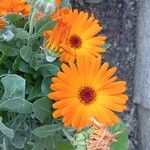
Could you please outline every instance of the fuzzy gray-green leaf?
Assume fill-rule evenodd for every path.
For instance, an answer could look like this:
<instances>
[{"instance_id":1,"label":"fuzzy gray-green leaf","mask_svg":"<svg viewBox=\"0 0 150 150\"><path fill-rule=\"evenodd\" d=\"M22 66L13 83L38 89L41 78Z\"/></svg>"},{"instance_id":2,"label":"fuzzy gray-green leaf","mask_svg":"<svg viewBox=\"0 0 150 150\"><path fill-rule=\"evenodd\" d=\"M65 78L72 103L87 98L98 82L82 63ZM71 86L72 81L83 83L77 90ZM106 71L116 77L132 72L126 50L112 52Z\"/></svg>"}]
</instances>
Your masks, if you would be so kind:
<instances>
[{"instance_id":1,"label":"fuzzy gray-green leaf","mask_svg":"<svg viewBox=\"0 0 150 150\"><path fill-rule=\"evenodd\" d=\"M14 98L24 98L25 96L25 80L21 77L17 75L13 74L9 74L11 75L8 75L5 77L1 79L1 81L4 87L4 94L1 101L0 102L2 102L9 99Z\"/></svg>"},{"instance_id":2,"label":"fuzzy gray-green leaf","mask_svg":"<svg viewBox=\"0 0 150 150\"><path fill-rule=\"evenodd\" d=\"M45 121L46 118L50 118L51 110L51 105L50 100L46 97L42 97L44 98L41 98L37 100L33 103L33 110L35 117L41 121L41 122Z\"/></svg>"},{"instance_id":3,"label":"fuzzy gray-green leaf","mask_svg":"<svg viewBox=\"0 0 150 150\"><path fill-rule=\"evenodd\" d=\"M21 39L24 40L26 39L27 41L29 37L29 33L26 31L20 31L22 32L18 32L16 36L16 37Z\"/></svg>"},{"instance_id":4,"label":"fuzzy gray-green leaf","mask_svg":"<svg viewBox=\"0 0 150 150\"><path fill-rule=\"evenodd\" d=\"M50 92L50 88L49 87L51 83L50 77L45 77L42 82L41 86L41 90L44 95L47 96Z\"/></svg>"},{"instance_id":5,"label":"fuzzy gray-green leaf","mask_svg":"<svg viewBox=\"0 0 150 150\"><path fill-rule=\"evenodd\" d=\"M12 98L7 100L0 104L0 109L5 110L12 112L14 112L22 114L30 114L32 111L32 103L31 103L24 99L19 97L15 98Z\"/></svg>"},{"instance_id":6,"label":"fuzzy gray-green leaf","mask_svg":"<svg viewBox=\"0 0 150 150\"><path fill-rule=\"evenodd\" d=\"M32 49L27 46L24 46L22 49L21 47L20 54L23 60L27 61L25 62L30 62L32 55Z\"/></svg>"},{"instance_id":7,"label":"fuzzy gray-green leaf","mask_svg":"<svg viewBox=\"0 0 150 150\"><path fill-rule=\"evenodd\" d=\"M19 49L16 45L9 42L7 42L3 41L5 42L0 42L0 50L4 55L9 56L15 56L19 54Z\"/></svg>"},{"instance_id":8,"label":"fuzzy gray-green leaf","mask_svg":"<svg viewBox=\"0 0 150 150\"><path fill-rule=\"evenodd\" d=\"M52 21L47 23L41 28L40 28L38 32L34 34L33 34L32 38L37 38L43 35L43 31L44 32L48 30L50 30L56 25L56 21Z\"/></svg>"},{"instance_id":9,"label":"fuzzy gray-green leaf","mask_svg":"<svg viewBox=\"0 0 150 150\"><path fill-rule=\"evenodd\" d=\"M32 133L37 136L41 138L44 138L49 136L53 136L55 133L55 132L60 130L61 128L55 125L46 125L39 127L33 130Z\"/></svg>"},{"instance_id":10,"label":"fuzzy gray-green leaf","mask_svg":"<svg viewBox=\"0 0 150 150\"><path fill-rule=\"evenodd\" d=\"M14 135L13 129L11 129L5 126L2 122L2 117L0 117L0 131L6 136L11 139L15 136Z\"/></svg>"},{"instance_id":11,"label":"fuzzy gray-green leaf","mask_svg":"<svg viewBox=\"0 0 150 150\"><path fill-rule=\"evenodd\" d=\"M47 77L48 75L48 77L52 75L56 75L56 73L60 70L56 65L52 64L44 64L46 65L42 65L38 68L37 72L38 71L45 77Z\"/></svg>"}]
</instances>

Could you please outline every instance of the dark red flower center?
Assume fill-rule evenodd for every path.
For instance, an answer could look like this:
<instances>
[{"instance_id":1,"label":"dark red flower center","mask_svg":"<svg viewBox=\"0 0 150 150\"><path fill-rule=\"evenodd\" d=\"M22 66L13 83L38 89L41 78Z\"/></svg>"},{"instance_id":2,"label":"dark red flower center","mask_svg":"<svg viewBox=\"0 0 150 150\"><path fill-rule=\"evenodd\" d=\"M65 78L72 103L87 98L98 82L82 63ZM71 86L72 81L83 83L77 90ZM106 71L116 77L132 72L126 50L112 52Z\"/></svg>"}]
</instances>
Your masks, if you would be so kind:
<instances>
[{"instance_id":1,"label":"dark red flower center","mask_svg":"<svg viewBox=\"0 0 150 150\"><path fill-rule=\"evenodd\" d=\"M91 104L94 100L95 102L96 97L96 93L94 89L88 86L84 86L86 87L82 87L79 92L79 97L81 102L85 104Z\"/></svg>"},{"instance_id":2,"label":"dark red flower center","mask_svg":"<svg viewBox=\"0 0 150 150\"><path fill-rule=\"evenodd\" d=\"M76 35L72 35L69 39L69 44L71 47L76 49L81 47L82 43L82 42L80 37Z\"/></svg>"}]
</instances>

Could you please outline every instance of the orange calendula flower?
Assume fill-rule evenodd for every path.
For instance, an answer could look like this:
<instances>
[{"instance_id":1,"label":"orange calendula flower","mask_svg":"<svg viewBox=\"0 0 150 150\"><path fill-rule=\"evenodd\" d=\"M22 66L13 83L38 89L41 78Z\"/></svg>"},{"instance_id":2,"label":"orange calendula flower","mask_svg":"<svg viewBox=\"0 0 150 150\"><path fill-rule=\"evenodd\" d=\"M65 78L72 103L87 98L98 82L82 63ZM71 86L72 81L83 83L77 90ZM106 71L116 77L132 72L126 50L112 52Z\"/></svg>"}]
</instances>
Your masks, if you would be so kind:
<instances>
[{"instance_id":1,"label":"orange calendula flower","mask_svg":"<svg viewBox=\"0 0 150 150\"><path fill-rule=\"evenodd\" d=\"M60 20L56 26L52 31L46 31L44 35L46 35L46 48L53 48L55 52L57 49L61 53L60 56L60 61L66 61L64 62L74 61L77 57L85 55L88 56L92 55L97 57L98 55L99 57L99 53L105 52L105 49L99 47L105 43L106 36L96 36L102 29L102 27L98 24L98 20L96 20L93 16L89 17L89 14L82 11L80 12L79 13L77 9L73 10L69 9L71 10L65 15ZM55 34L57 36L52 36ZM65 31L67 32L62 32ZM63 41L62 39L63 36Z\"/></svg>"},{"instance_id":2,"label":"orange calendula flower","mask_svg":"<svg viewBox=\"0 0 150 150\"><path fill-rule=\"evenodd\" d=\"M64 8L58 9L53 13L51 17L52 17L53 20L62 19L65 15L69 14L70 10L70 9L66 7L62 7Z\"/></svg>"},{"instance_id":3,"label":"orange calendula flower","mask_svg":"<svg viewBox=\"0 0 150 150\"><path fill-rule=\"evenodd\" d=\"M31 9L31 6L27 4L25 0L1 0L0 3L0 16L4 16L10 13L14 13L21 14L24 16L28 16Z\"/></svg>"},{"instance_id":4,"label":"orange calendula flower","mask_svg":"<svg viewBox=\"0 0 150 150\"><path fill-rule=\"evenodd\" d=\"M4 20L2 19L0 19L0 29L3 29L4 28L6 24Z\"/></svg>"},{"instance_id":5,"label":"orange calendula flower","mask_svg":"<svg viewBox=\"0 0 150 150\"><path fill-rule=\"evenodd\" d=\"M56 102L52 107L57 110L53 113L53 117L56 118L63 116L63 121L65 126L71 126L75 128L80 129L90 124L89 118L93 117L99 122L103 123L103 124L112 126L119 121L119 119L114 112L122 112L128 108L124 105L128 99L127 95L123 94L126 90L126 81L116 81L118 77L113 76L117 69L114 67L109 69L109 63L101 64L101 59L93 57L87 57L81 58L81 57L77 59L77 63L70 62L69 65L62 64L62 71L58 72L57 77L53 77L52 80L53 84L49 87L54 91L47 96L51 99L55 100Z\"/></svg>"},{"instance_id":6,"label":"orange calendula flower","mask_svg":"<svg viewBox=\"0 0 150 150\"><path fill-rule=\"evenodd\" d=\"M55 0L55 4L58 5L60 5L62 1L63 0Z\"/></svg>"}]
</instances>

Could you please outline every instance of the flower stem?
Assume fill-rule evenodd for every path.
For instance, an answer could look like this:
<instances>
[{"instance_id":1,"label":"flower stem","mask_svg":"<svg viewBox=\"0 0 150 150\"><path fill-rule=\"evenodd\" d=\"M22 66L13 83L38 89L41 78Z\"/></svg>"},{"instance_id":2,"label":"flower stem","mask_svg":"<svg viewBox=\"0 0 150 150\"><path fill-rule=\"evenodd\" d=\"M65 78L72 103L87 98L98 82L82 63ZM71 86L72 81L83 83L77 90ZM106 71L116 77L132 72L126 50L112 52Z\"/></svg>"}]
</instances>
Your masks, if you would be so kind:
<instances>
[{"instance_id":1,"label":"flower stem","mask_svg":"<svg viewBox=\"0 0 150 150\"><path fill-rule=\"evenodd\" d=\"M33 7L33 11L31 13L29 24L29 33L28 42L29 42L33 33L34 24L35 14L36 16L36 11Z\"/></svg>"}]
</instances>

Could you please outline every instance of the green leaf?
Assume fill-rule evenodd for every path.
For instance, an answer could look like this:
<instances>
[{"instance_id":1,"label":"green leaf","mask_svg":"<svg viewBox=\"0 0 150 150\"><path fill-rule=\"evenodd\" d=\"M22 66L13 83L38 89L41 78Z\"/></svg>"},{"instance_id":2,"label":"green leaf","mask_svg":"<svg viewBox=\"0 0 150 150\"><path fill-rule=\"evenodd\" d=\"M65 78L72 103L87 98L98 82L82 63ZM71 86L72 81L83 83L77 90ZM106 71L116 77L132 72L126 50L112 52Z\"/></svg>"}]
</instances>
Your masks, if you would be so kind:
<instances>
[{"instance_id":1,"label":"green leaf","mask_svg":"<svg viewBox=\"0 0 150 150\"><path fill-rule=\"evenodd\" d=\"M51 21L49 14L48 16L45 16L38 20L35 24L35 33L36 33L47 23Z\"/></svg>"},{"instance_id":2,"label":"green leaf","mask_svg":"<svg viewBox=\"0 0 150 150\"><path fill-rule=\"evenodd\" d=\"M56 21L52 21L47 23L41 28L40 29L37 33L33 34L32 38L37 38L43 35L43 31L44 33L45 31L53 29L53 28L56 24Z\"/></svg>"},{"instance_id":3,"label":"green leaf","mask_svg":"<svg viewBox=\"0 0 150 150\"><path fill-rule=\"evenodd\" d=\"M48 149L52 150L56 150L55 146L56 148L56 143L58 139L55 138L55 136L51 136L44 138L40 138L35 144L32 150L50 150Z\"/></svg>"},{"instance_id":4,"label":"green leaf","mask_svg":"<svg viewBox=\"0 0 150 150\"><path fill-rule=\"evenodd\" d=\"M18 55L19 51L19 48L17 47L16 46L13 42L13 44L9 42L7 42L3 41L5 42L0 42L0 50L4 55L9 56L14 56Z\"/></svg>"},{"instance_id":5,"label":"green leaf","mask_svg":"<svg viewBox=\"0 0 150 150\"><path fill-rule=\"evenodd\" d=\"M104 0L85 0L86 3L91 3L96 4L102 2Z\"/></svg>"},{"instance_id":6,"label":"green leaf","mask_svg":"<svg viewBox=\"0 0 150 150\"><path fill-rule=\"evenodd\" d=\"M48 138L41 138L43 139L39 139L34 145L33 149L31 150L45 150L47 146L47 144Z\"/></svg>"},{"instance_id":7,"label":"green leaf","mask_svg":"<svg viewBox=\"0 0 150 150\"><path fill-rule=\"evenodd\" d=\"M2 117L0 117L0 131L6 136L11 139L14 137L14 134L13 130L5 126L2 122Z\"/></svg>"},{"instance_id":8,"label":"green leaf","mask_svg":"<svg viewBox=\"0 0 150 150\"><path fill-rule=\"evenodd\" d=\"M33 86L27 82L26 87L25 95L26 93L28 95L31 91L33 88Z\"/></svg>"},{"instance_id":9,"label":"green leaf","mask_svg":"<svg viewBox=\"0 0 150 150\"><path fill-rule=\"evenodd\" d=\"M50 77L45 77L42 82L41 86L41 90L44 95L47 96L50 92L51 91L49 87L51 84L51 82Z\"/></svg>"},{"instance_id":10,"label":"green leaf","mask_svg":"<svg viewBox=\"0 0 150 150\"><path fill-rule=\"evenodd\" d=\"M33 110L35 117L41 121L41 122L45 121L46 118L50 118L51 112L51 105L50 100L46 97L42 97L44 98L41 98L37 100L33 103Z\"/></svg>"},{"instance_id":11,"label":"green leaf","mask_svg":"<svg viewBox=\"0 0 150 150\"><path fill-rule=\"evenodd\" d=\"M33 150L33 145L29 144L26 144L23 150ZM36 150L38 150L37 148Z\"/></svg>"},{"instance_id":12,"label":"green leaf","mask_svg":"<svg viewBox=\"0 0 150 150\"><path fill-rule=\"evenodd\" d=\"M52 75L52 76L56 75L56 73L60 70L56 65L52 64L44 64L46 65L42 65L38 68L37 72L38 71L43 75L41 76L47 77L48 75L48 77Z\"/></svg>"},{"instance_id":13,"label":"green leaf","mask_svg":"<svg viewBox=\"0 0 150 150\"><path fill-rule=\"evenodd\" d=\"M33 130L32 133L37 136L41 138L45 138L46 137L55 135L55 132L61 130L61 128L56 125L45 125L40 127L39 127Z\"/></svg>"},{"instance_id":14,"label":"green leaf","mask_svg":"<svg viewBox=\"0 0 150 150\"><path fill-rule=\"evenodd\" d=\"M13 39L15 35L14 34L11 30L9 30L9 29L5 31L1 36L1 38L5 41L9 42Z\"/></svg>"},{"instance_id":15,"label":"green leaf","mask_svg":"<svg viewBox=\"0 0 150 150\"><path fill-rule=\"evenodd\" d=\"M63 142L59 143L56 147L56 150L74 150L73 146L70 144Z\"/></svg>"},{"instance_id":16,"label":"green leaf","mask_svg":"<svg viewBox=\"0 0 150 150\"><path fill-rule=\"evenodd\" d=\"M20 31L22 32L18 32L16 36L16 37L21 39L24 40L24 39L28 40L29 36L29 33L26 31Z\"/></svg>"},{"instance_id":17,"label":"green leaf","mask_svg":"<svg viewBox=\"0 0 150 150\"><path fill-rule=\"evenodd\" d=\"M4 87L4 94L1 101L0 102L2 101L2 102L11 98L24 98L25 96L25 80L21 77L17 75L13 74L9 75L6 75L8 76L2 78L1 81ZM10 85L11 83L11 87Z\"/></svg>"},{"instance_id":18,"label":"green leaf","mask_svg":"<svg viewBox=\"0 0 150 150\"><path fill-rule=\"evenodd\" d=\"M14 64L13 65L13 69L17 71L19 70L19 71L27 73L34 73L35 71L31 68L29 64L22 59L22 58L18 56L15 60Z\"/></svg>"},{"instance_id":19,"label":"green leaf","mask_svg":"<svg viewBox=\"0 0 150 150\"><path fill-rule=\"evenodd\" d=\"M45 64L46 60L45 59L45 55L43 51L38 52L37 53L35 52L33 53L32 58L30 62L30 67L34 68L36 70L43 64Z\"/></svg>"},{"instance_id":20,"label":"green leaf","mask_svg":"<svg viewBox=\"0 0 150 150\"><path fill-rule=\"evenodd\" d=\"M1 66L0 67L0 78L1 78L7 75L8 71L6 67L3 65Z\"/></svg>"},{"instance_id":21,"label":"green leaf","mask_svg":"<svg viewBox=\"0 0 150 150\"><path fill-rule=\"evenodd\" d=\"M37 79L37 83L36 81L35 85L29 94L28 100L32 100L38 98L41 94L41 79Z\"/></svg>"},{"instance_id":22,"label":"green leaf","mask_svg":"<svg viewBox=\"0 0 150 150\"><path fill-rule=\"evenodd\" d=\"M20 56L23 57L21 58L27 62L30 62L32 55L32 49L27 46L23 46L25 47L21 48L20 52Z\"/></svg>"},{"instance_id":23,"label":"green leaf","mask_svg":"<svg viewBox=\"0 0 150 150\"><path fill-rule=\"evenodd\" d=\"M23 136L25 135L23 135L18 132L16 132L14 138L10 141L13 146L18 149L23 149L25 145L25 143L27 139L27 138Z\"/></svg>"},{"instance_id":24,"label":"green leaf","mask_svg":"<svg viewBox=\"0 0 150 150\"><path fill-rule=\"evenodd\" d=\"M6 137L4 137L3 140L2 147L4 147L4 150L16 150L16 148L14 148L14 146L10 143L10 139Z\"/></svg>"},{"instance_id":25,"label":"green leaf","mask_svg":"<svg viewBox=\"0 0 150 150\"><path fill-rule=\"evenodd\" d=\"M4 64L5 62L9 60L9 57L5 55L2 55L0 59L0 64Z\"/></svg>"},{"instance_id":26,"label":"green leaf","mask_svg":"<svg viewBox=\"0 0 150 150\"><path fill-rule=\"evenodd\" d=\"M62 130L64 134L68 139L69 141L73 142L74 140L74 139L67 130L66 130L62 128Z\"/></svg>"},{"instance_id":27,"label":"green leaf","mask_svg":"<svg viewBox=\"0 0 150 150\"><path fill-rule=\"evenodd\" d=\"M18 28L12 24L9 26L9 30L15 35L16 35L21 32L26 31L24 29L20 28Z\"/></svg>"},{"instance_id":28,"label":"green leaf","mask_svg":"<svg viewBox=\"0 0 150 150\"><path fill-rule=\"evenodd\" d=\"M11 69L13 65L14 61L13 63L13 60L9 59L11 60L9 60L4 63L6 67L6 68Z\"/></svg>"},{"instance_id":29,"label":"green leaf","mask_svg":"<svg viewBox=\"0 0 150 150\"><path fill-rule=\"evenodd\" d=\"M26 120L26 116L21 114L20 114L16 116L15 117L15 118L13 122L11 122L11 126L10 127L15 131L16 131L21 127L22 123Z\"/></svg>"},{"instance_id":30,"label":"green leaf","mask_svg":"<svg viewBox=\"0 0 150 150\"><path fill-rule=\"evenodd\" d=\"M106 43L100 48L108 49L112 46L110 45L112 44Z\"/></svg>"},{"instance_id":31,"label":"green leaf","mask_svg":"<svg viewBox=\"0 0 150 150\"><path fill-rule=\"evenodd\" d=\"M0 104L0 109L5 110L12 112L14 112L22 114L31 114L32 112L32 103L31 103L24 99L19 97L18 98L16 97L17 98L12 98L4 101L4 102Z\"/></svg>"},{"instance_id":32,"label":"green leaf","mask_svg":"<svg viewBox=\"0 0 150 150\"><path fill-rule=\"evenodd\" d=\"M70 0L63 0L61 4L61 7L67 7L71 8L71 5Z\"/></svg>"},{"instance_id":33,"label":"green leaf","mask_svg":"<svg viewBox=\"0 0 150 150\"><path fill-rule=\"evenodd\" d=\"M117 142L112 143L111 148L111 150L117 150L115 149L120 150L128 150L128 134L126 126L123 122L124 121L120 121L119 123L109 130L114 133L121 132L116 138Z\"/></svg>"},{"instance_id":34,"label":"green leaf","mask_svg":"<svg viewBox=\"0 0 150 150\"><path fill-rule=\"evenodd\" d=\"M13 22L23 19L23 16L18 14L12 13L11 13L6 16L5 17L8 22Z\"/></svg>"}]
</instances>

